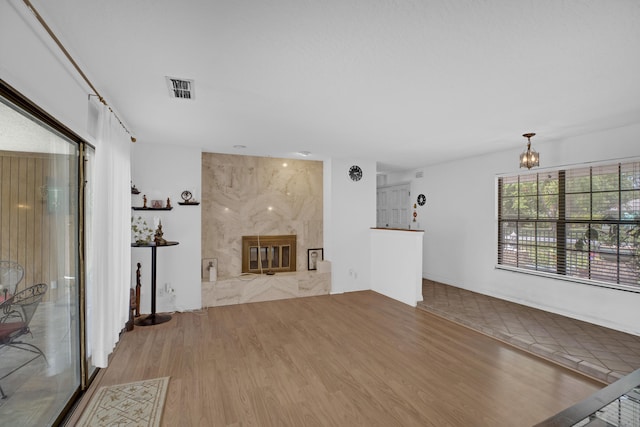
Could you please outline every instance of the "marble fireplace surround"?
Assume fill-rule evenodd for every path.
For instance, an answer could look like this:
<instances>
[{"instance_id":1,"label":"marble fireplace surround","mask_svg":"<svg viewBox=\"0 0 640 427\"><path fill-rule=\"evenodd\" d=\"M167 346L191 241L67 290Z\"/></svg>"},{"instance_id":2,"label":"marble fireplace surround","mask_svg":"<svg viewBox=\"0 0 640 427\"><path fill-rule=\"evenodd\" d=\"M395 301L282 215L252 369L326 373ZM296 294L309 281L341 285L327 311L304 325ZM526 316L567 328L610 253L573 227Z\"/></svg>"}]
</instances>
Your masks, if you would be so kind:
<instances>
[{"instance_id":1,"label":"marble fireplace surround","mask_svg":"<svg viewBox=\"0 0 640 427\"><path fill-rule=\"evenodd\" d=\"M327 294L331 288L330 272L318 270L308 271L306 255L309 248L323 248L323 163L319 161L275 158L212 153L202 153L202 178L201 207L202 229L202 259L218 259L218 282L205 282L203 277L202 290L203 307L265 300ZM296 249L297 255L295 272L279 272L272 276L262 275L242 276L242 236L264 236L281 235L296 235Z\"/></svg>"},{"instance_id":2,"label":"marble fireplace surround","mask_svg":"<svg viewBox=\"0 0 640 427\"><path fill-rule=\"evenodd\" d=\"M276 273L275 275L255 274L242 275L235 278L202 283L202 307L211 307L294 298L329 294L331 289L331 267L329 261L320 261L318 265L318 271L302 271L287 273Z\"/></svg>"}]
</instances>

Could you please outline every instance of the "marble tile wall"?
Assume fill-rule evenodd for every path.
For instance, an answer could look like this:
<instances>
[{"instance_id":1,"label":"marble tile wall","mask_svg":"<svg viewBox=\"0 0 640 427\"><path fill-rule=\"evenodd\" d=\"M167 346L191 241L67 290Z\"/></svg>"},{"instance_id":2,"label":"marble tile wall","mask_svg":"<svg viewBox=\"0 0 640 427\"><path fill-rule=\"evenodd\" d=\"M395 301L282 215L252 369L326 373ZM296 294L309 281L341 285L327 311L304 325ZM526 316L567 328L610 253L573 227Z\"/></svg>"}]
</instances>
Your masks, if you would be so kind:
<instances>
[{"instance_id":1,"label":"marble tile wall","mask_svg":"<svg viewBox=\"0 0 640 427\"><path fill-rule=\"evenodd\" d=\"M242 235L280 235L297 234L297 271L307 273L307 248L322 248L323 236L323 163L318 161L297 160L209 153L202 153L202 193L201 197L202 221L202 258L218 258L218 282L239 278L241 271Z\"/></svg>"}]
</instances>

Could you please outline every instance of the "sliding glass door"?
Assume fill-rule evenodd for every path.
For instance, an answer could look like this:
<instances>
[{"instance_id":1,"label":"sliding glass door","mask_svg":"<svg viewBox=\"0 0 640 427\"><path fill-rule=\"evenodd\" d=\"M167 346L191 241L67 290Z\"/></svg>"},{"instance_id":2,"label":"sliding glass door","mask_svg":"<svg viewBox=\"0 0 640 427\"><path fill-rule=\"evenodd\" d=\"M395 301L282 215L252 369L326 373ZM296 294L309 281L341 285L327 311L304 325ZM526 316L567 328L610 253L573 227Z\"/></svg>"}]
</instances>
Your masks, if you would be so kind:
<instances>
[{"instance_id":1,"label":"sliding glass door","mask_svg":"<svg viewBox=\"0 0 640 427\"><path fill-rule=\"evenodd\" d=\"M1 86L0 109L0 308L0 424L10 426L44 426L56 424L92 371L83 351L85 325L80 299L84 289L84 266L81 262L84 245L80 245L84 232L84 182L90 182L82 159L86 151L92 152L91 148L77 138L51 125L42 112L27 102L20 102L5 86Z\"/></svg>"}]
</instances>

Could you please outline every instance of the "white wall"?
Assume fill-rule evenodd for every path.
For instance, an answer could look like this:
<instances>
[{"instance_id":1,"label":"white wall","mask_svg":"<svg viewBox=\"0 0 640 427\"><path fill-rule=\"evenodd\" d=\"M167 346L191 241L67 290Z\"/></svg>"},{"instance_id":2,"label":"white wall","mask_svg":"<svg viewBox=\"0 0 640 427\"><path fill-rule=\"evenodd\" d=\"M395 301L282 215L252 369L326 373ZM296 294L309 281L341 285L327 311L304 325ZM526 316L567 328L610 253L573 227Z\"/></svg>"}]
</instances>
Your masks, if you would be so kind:
<instances>
[{"instance_id":1,"label":"white wall","mask_svg":"<svg viewBox=\"0 0 640 427\"><path fill-rule=\"evenodd\" d=\"M88 103L87 94L92 92L71 67L66 59L60 59L62 54L26 7L22 1L12 0L10 1L0 1L0 77L51 115L89 142L93 140L87 133Z\"/></svg>"},{"instance_id":2,"label":"white wall","mask_svg":"<svg viewBox=\"0 0 640 427\"><path fill-rule=\"evenodd\" d=\"M326 203L325 212L329 211L329 218L325 215L324 225L325 229L325 244L328 248L324 258L331 261L332 275L332 293L338 293L369 289L371 288L370 228L376 226L376 162L353 159L337 159L333 158L325 168L325 176L329 168L329 179L325 178L325 201L330 198L330 203ZM359 165L363 171L363 177L360 181L354 182L348 177L348 170L353 165Z\"/></svg>"},{"instance_id":3,"label":"white wall","mask_svg":"<svg viewBox=\"0 0 640 427\"><path fill-rule=\"evenodd\" d=\"M187 207L176 205L183 189L193 188L194 182L200 183L201 151L174 146L136 143L134 147L132 180L142 194L133 197L133 205L140 205L144 193L149 200L171 198L175 207L172 211L145 212L147 217L161 216L165 239L180 241L180 246L158 249L158 273L157 284L161 292L165 283L170 283L176 294L175 308L167 295L160 295L157 300L158 311L185 310L200 308L201 302L200 264L201 250L201 228L200 207ZM332 279L332 293L339 293L371 289L370 227L375 227L375 162L350 159L331 159L324 163L324 239L325 259L331 261ZM132 249L132 266L139 261L143 263L142 276L143 281L142 311L147 312L150 305L150 251L146 249ZM365 173L359 182L351 182L347 172L352 164L359 164ZM200 193L193 195L200 200ZM138 214L142 211L133 211Z\"/></svg>"},{"instance_id":4,"label":"white wall","mask_svg":"<svg viewBox=\"0 0 640 427\"><path fill-rule=\"evenodd\" d=\"M140 195L132 197L132 206L143 206L142 197L146 194L149 206L152 199L159 199L165 201L169 197L174 208L170 211L132 211L132 215L140 215L153 225L154 216L160 217L163 226L164 238L169 241L179 241L179 246L157 248L157 312L201 309L201 206L182 206L177 203L183 200L179 197L184 190L192 191L194 199L201 200L201 150L197 149L165 145L139 143L134 144L132 160L132 181L140 191ZM132 280L135 284L135 268L137 261L142 263L141 313L150 313L151 250L146 248L132 248ZM165 283L175 290L175 298L165 292Z\"/></svg>"},{"instance_id":5,"label":"white wall","mask_svg":"<svg viewBox=\"0 0 640 427\"><path fill-rule=\"evenodd\" d=\"M423 263L424 277L452 285L565 315L631 333L640 334L640 324L637 319L637 309L640 305L640 294L620 291L595 286L495 269L497 240L496 173L518 173L518 157L521 147L513 150L424 168L424 178L412 180L412 198L423 192L427 199L426 205L418 210L420 225L425 229ZM541 166L547 167L628 157L640 155L640 146L637 141L640 133L640 125L626 127L544 144L533 143L534 148L541 153Z\"/></svg>"},{"instance_id":6,"label":"white wall","mask_svg":"<svg viewBox=\"0 0 640 427\"><path fill-rule=\"evenodd\" d=\"M161 216L166 240L176 240L181 243L175 247L158 249L158 271L157 284L161 294L164 283L169 283L175 290L176 299L174 308L168 295L160 295L157 299L157 311L181 311L201 308L200 258L201 254L201 222L200 207L186 207L177 205L182 190L194 188L194 182L200 189L201 151L182 147L135 143L134 147L132 179L141 194L132 198L134 205L140 205L144 193L149 200L170 197L175 207L172 211L144 212L147 217ZM375 162L350 159L332 159L324 162L324 255L326 260L331 261L332 279L332 293L339 293L371 289L370 227L375 227ZM132 265L142 261L142 280L143 284L142 311L147 313L150 303L150 251L146 249L132 249ZM359 182L352 182L348 176L349 167L354 164L360 165L365 173ZM194 197L200 200L200 194L194 192ZM133 211L136 215L142 211Z\"/></svg>"}]
</instances>

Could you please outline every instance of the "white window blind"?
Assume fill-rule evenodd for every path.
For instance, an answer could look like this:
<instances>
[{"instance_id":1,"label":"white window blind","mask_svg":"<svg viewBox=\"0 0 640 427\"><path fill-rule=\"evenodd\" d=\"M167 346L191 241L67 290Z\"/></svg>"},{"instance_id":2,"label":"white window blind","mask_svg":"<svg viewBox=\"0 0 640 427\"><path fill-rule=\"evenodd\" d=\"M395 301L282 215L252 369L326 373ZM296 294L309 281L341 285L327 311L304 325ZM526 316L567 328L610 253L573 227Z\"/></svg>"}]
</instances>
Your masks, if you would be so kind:
<instances>
[{"instance_id":1,"label":"white window blind","mask_svg":"<svg viewBox=\"0 0 640 427\"><path fill-rule=\"evenodd\" d=\"M640 289L640 161L605 165L570 168L531 174L500 177L498 181L498 264L525 270L533 270L586 280L590 280Z\"/></svg>"}]
</instances>

